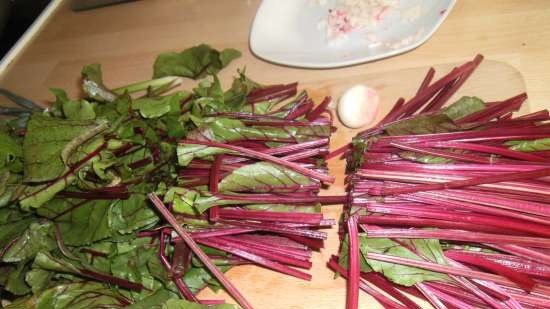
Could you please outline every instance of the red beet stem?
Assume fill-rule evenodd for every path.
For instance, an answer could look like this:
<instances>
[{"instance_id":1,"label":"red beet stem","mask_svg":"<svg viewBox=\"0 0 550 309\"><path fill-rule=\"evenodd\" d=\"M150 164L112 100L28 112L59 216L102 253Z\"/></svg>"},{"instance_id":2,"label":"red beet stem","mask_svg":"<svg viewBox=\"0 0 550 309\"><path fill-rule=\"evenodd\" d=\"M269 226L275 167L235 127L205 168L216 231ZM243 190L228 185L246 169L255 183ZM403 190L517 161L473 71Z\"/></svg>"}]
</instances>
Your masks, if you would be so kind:
<instances>
[{"instance_id":1,"label":"red beet stem","mask_svg":"<svg viewBox=\"0 0 550 309\"><path fill-rule=\"evenodd\" d=\"M359 288L370 295L374 298L379 302L389 308L400 309L407 309L407 308L384 295L375 289L369 286L365 280L360 280L359 284ZM338 264L337 260L335 258L331 258L327 264L329 268L336 272L344 278L348 279L348 271Z\"/></svg>"},{"instance_id":2,"label":"red beet stem","mask_svg":"<svg viewBox=\"0 0 550 309\"><path fill-rule=\"evenodd\" d=\"M550 239L546 238L521 236L484 233L472 233L467 231L457 230L445 230L441 229L437 230L401 229L368 229L368 236L375 238L426 238L441 239L459 241L470 241L480 243L513 244L518 245L522 245L539 248L550 248Z\"/></svg>"},{"instance_id":3,"label":"red beet stem","mask_svg":"<svg viewBox=\"0 0 550 309\"><path fill-rule=\"evenodd\" d=\"M241 147L230 145L209 141L184 140L179 142L182 144L189 144L206 145L204 146L226 149L237 152L242 155L250 157L261 160L265 160L274 163L287 167L296 171L302 174L322 181L328 183L334 183L334 177L329 176L301 166L295 163L286 161L276 157L260 152Z\"/></svg>"},{"instance_id":4,"label":"red beet stem","mask_svg":"<svg viewBox=\"0 0 550 309\"><path fill-rule=\"evenodd\" d=\"M359 246L358 221L358 216L351 216L347 222L347 227L349 239L349 264L347 286L347 294L346 309L357 309L358 307L359 296L360 266Z\"/></svg>"},{"instance_id":5,"label":"red beet stem","mask_svg":"<svg viewBox=\"0 0 550 309\"><path fill-rule=\"evenodd\" d=\"M311 280L311 275L299 271L292 268L250 252L249 248L245 248L243 251L243 247L236 244L229 245L225 244L218 240L213 239L203 239L197 240L204 245L228 252L232 254L262 266L302 279L307 280Z\"/></svg>"},{"instance_id":6,"label":"red beet stem","mask_svg":"<svg viewBox=\"0 0 550 309\"><path fill-rule=\"evenodd\" d=\"M517 181L531 179L535 179L550 176L550 168L544 168L531 171L506 173L495 175L488 175L484 177L476 177L462 180L458 180L440 183L417 185L403 188L383 188L380 194L381 195L412 193L422 191L441 190L459 188L487 184L492 184L500 182ZM548 210L550 214L550 209L548 209Z\"/></svg>"},{"instance_id":7,"label":"red beet stem","mask_svg":"<svg viewBox=\"0 0 550 309\"><path fill-rule=\"evenodd\" d=\"M400 291L396 288L395 288L393 283L392 283L387 279L383 276L378 273L374 272L361 272L361 278L371 283L387 293L410 309L421 309L421 307L416 304Z\"/></svg>"},{"instance_id":8,"label":"red beet stem","mask_svg":"<svg viewBox=\"0 0 550 309\"><path fill-rule=\"evenodd\" d=\"M255 220L260 221L289 222L304 223L316 225L320 224L323 217L322 214L318 214L289 212L281 212L259 211L243 210L235 209L231 209L223 208L225 209L220 209L219 214L222 218L227 219Z\"/></svg>"},{"instance_id":9,"label":"red beet stem","mask_svg":"<svg viewBox=\"0 0 550 309\"><path fill-rule=\"evenodd\" d=\"M221 166L223 162L223 154L221 154L216 156L212 164L209 177L209 188L210 192L214 193L214 194L218 192L218 186L221 176ZM212 222L216 222L219 218L219 206L214 206L209 209L209 220Z\"/></svg>"},{"instance_id":10,"label":"red beet stem","mask_svg":"<svg viewBox=\"0 0 550 309\"><path fill-rule=\"evenodd\" d=\"M418 95L424 91L430 84L435 74L435 69L432 67L430 67L426 75L420 85L418 90L417 91L416 95Z\"/></svg>"},{"instance_id":11,"label":"red beet stem","mask_svg":"<svg viewBox=\"0 0 550 309\"><path fill-rule=\"evenodd\" d=\"M199 259L228 292L244 309L253 309L251 305L240 293L218 268L199 247L188 233L184 230L176 219L165 206L163 202L153 192L147 195L157 209L168 222L185 242L187 245Z\"/></svg>"},{"instance_id":12,"label":"red beet stem","mask_svg":"<svg viewBox=\"0 0 550 309\"><path fill-rule=\"evenodd\" d=\"M506 278L501 276L468 269L461 269L456 267L429 262L416 260L395 256L369 252L365 255L369 259L385 262L392 263L420 268L436 272L461 276L476 279L491 281L497 284L514 287L518 287L515 283ZM544 294L550 292L550 287L537 285L534 289L535 292Z\"/></svg>"},{"instance_id":13,"label":"red beet stem","mask_svg":"<svg viewBox=\"0 0 550 309\"><path fill-rule=\"evenodd\" d=\"M313 121L316 119L327 110L328 105L331 103L332 99L329 95L323 99L323 100L317 107L308 113L306 117L308 121Z\"/></svg>"},{"instance_id":14,"label":"red beet stem","mask_svg":"<svg viewBox=\"0 0 550 309\"><path fill-rule=\"evenodd\" d=\"M522 288L527 291L531 291L536 283L528 276L512 269L484 258L480 256L464 254L456 251L445 251L445 256L459 262L464 263L484 269L508 278Z\"/></svg>"}]
</instances>

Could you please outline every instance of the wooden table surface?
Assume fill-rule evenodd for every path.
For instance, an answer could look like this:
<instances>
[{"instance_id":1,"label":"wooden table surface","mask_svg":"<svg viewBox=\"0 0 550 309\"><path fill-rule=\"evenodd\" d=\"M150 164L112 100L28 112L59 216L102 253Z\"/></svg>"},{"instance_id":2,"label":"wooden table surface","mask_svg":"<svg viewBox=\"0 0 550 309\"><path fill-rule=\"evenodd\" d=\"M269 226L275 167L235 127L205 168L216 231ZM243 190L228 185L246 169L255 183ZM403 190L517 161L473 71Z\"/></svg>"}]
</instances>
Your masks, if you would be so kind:
<instances>
[{"instance_id":1,"label":"wooden table surface","mask_svg":"<svg viewBox=\"0 0 550 309\"><path fill-rule=\"evenodd\" d=\"M372 74L451 62L464 62L480 52L489 59L508 63L523 74L530 99L531 110L536 110L549 107L550 89L550 1L501 0L497 1L459 0L446 21L429 41L411 52L384 60L345 68L328 70L307 70L283 67L265 62L252 55L248 47L249 30L260 0L144 0L136 2L77 13L70 11L68 0L62 5L11 66L0 77L0 86L39 102L46 103L54 100L47 88L64 87L73 97L79 93L79 73L82 66L96 61L103 65L105 83L113 87L152 77L152 62L161 51L178 50L201 43L207 43L218 48L233 47L243 51L243 57L221 73L221 80L227 85L236 68L246 66L246 73L261 83L281 83L302 80L311 85L318 81L347 78L367 73ZM314 279L310 284L268 271L243 267L229 271L229 276L256 308L327 308L344 308L345 296L345 282L341 279L333 280L333 274L324 267L324 263L338 246L333 234L326 249L315 255ZM326 215L335 219L339 210L327 209ZM498 94L507 85L495 85L494 92ZM367 296L362 297L362 304L372 303ZM213 298L212 292L205 291L201 296ZM382 308L373 304L370 308Z\"/></svg>"}]
</instances>

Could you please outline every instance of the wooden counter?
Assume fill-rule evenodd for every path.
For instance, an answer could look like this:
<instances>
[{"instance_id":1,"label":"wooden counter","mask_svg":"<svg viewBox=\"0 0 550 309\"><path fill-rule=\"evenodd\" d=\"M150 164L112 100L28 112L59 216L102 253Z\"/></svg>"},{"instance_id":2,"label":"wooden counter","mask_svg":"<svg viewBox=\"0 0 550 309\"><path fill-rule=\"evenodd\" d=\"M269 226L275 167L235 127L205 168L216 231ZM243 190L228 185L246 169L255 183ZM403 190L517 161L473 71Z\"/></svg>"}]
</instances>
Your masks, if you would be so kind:
<instances>
[{"instance_id":1,"label":"wooden counter","mask_svg":"<svg viewBox=\"0 0 550 309\"><path fill-rule=\"evenodd\" d=\"M232 47L243 51L243 57L222 72L221 79L227 84L236 68L246 66L246 73L261 83L279 83L297 81L312 85L333 79L343 79L367 73L372 74L451 62L462 62L470 59L479 52L488 59L506 62L523 74L532 110L548 108L550 100L550 4L547 0L534 1L508 0L495 1L459 0L446 21L429 41L411 52L385 60L340 69L324 70L308 70L289 68L268 63L253 56L248 47L249 30L260 0L144 0L136 2L77 13L70 11L68 1L62 4L43 29L0 78L0 85L33 100L44 103L54 100L48 87L63 87L73 96L78 95L80 70L83 65L94 62L102 63L106 84L113 87L152 77L152 63L159 52L182 49L203 42L218 48ZM304 282L255 267L241 267L230 271L229 276L256 308L282 309L299 308L344 308L345 296L345 282L341 279L333 280L333 273L323 265L337 248L337 238L333 232L325 250L314 257L313 282ZM339 211L333 207L324 211L328 217L336 218ZM497 96L506 85L495 84L491 91ZM201 296L212 298L221 297L222 293L214 296L208 291ZM362 295L362 308L372 300ZM410 95L409 93L396 93L394 97ZM381 308L376 304L367 308ZM191 82L186 82L185 87L190 87ZM413 81L415 85L422 76Z\"/></svg>"}]
</instances>

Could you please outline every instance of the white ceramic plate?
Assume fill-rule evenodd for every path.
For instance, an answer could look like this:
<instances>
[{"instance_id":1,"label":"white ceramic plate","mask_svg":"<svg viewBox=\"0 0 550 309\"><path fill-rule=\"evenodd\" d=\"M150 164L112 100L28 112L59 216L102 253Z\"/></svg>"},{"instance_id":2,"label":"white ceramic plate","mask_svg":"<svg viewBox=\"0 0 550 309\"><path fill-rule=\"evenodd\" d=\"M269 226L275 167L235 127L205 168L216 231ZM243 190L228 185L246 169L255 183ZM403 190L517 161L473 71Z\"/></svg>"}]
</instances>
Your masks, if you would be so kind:
<instances>
[{"instance_id":1,"label":"white ceramic plate","mask_svg":"<svg viewBox=\"0 0 550 309\"><path fill-rule=\"evenodd\" d=\"M328 0L326 4L320 5L316 0L263 0L255 16L250 36L250 48L255 55L268 61L291 66L313 68L331 68L351 65L366 62L399 54L414 49L426 41L437 29L447 16L454 5L456 0L400 0L400 9L393 9L381 23L369 30L358 30L348 34L347 38L334 42L329 42L325 30L322 25L330 8L334 7L335 0ZM406 18L414 9L419 13L415 19Z\"/></svg>"}]
</instances>

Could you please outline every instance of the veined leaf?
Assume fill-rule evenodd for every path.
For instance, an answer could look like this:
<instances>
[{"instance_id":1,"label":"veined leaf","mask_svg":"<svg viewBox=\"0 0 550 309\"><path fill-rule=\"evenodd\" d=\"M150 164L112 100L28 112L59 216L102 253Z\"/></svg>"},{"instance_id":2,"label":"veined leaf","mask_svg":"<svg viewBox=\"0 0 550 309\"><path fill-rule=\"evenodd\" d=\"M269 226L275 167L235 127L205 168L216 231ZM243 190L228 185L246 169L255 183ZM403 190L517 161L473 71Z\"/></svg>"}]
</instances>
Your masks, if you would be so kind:
<instances>
[{"instance_id":1,"label":"veined leaf","mask_svg":"<svg viewBox=\"0 0 550 309\"><path fill-rule=\"evenodd\" d=\"M68 119L75 120L92 120L96 118L94 107L91 103L85 100L70 100L66 93L63 89L55 88L51 88L50 90L56 97L56 101L54 104L54 106L62 111L64 116Z\"/></svg>"},{"instance_id":2,"label":"veined leaf","mask_svg":"<svg viewBox=\"0 0 550 309\"><path fill-rule=\"evenodd\" d=\"M454 162L454 160L447 158L431 155L427 155L421 154L414 152L409 151L406 151L398 153L399 156L403 158L411 161L418 162L426 164L445 164L449 163Z\"/></svg>"},{"instance_id":3,"label":"veined leaf","mask_svg":"<svg viewBox=\"0 0 550 309\"><path fill-rule=\"evenodd\" d=\"M1 261L10 263L13 262L25 261L31 259L40 251L49 251L53 249L57 246L54 238L52 237L53 233L53 225L50 221L45 223L32 223L29 227L5 253Z\"/></svg>"},{"instance_id":4,"label":"veined leaf","mask_svg":"<svg viewBox=\"0 0 550 309\"><path fill-rule=\"evenodd\" d=\"M339 259L338 261L339 265L346 269L350 268L349 267L349 235L346 234L341 247L339 255ZM367 262L367 261L363 254L361 254L360 259L360 272L368 272L372 271L372 269ZM367 241L366 237L359 237L359 252L366 252L367 248Z\"/></svg>"},{"instance_id":5,"label":"veined leaf","mask_svg":"<svg viewBox=\"0 0 550 309\"><path fill-rule=\"evenodd\" d=\"M37 209L39 215L55 221L59 226L62 237L66 245L75 246L86 245L99 240L104 239L112 235L109 225L109 212L112 200L96 200L92 201L84 200L55 198L42 207Z\"/></svg>"},{"instance_id":6,"label":"veined leaf","mask_svg":"<svg viewBox=\"0 0 550 309\"><path fill-rule=\"evenodd\" d=\"M462 98L450 105L442 109L442 113L449 117L450 119L454 121L474 113L484 109L485 108L485 104L480 98L476 97L463 96Z\"/></svg>"},{"instance_id":7,"label":"veined leaf","mask_svg":"<svg viewBox=\"0 0 550 309\"><path fill-rule=\"evenodd\" d=\"M282 192L289 191L288 187L313 184L313 181L309 178L288 168L267 162L259 162L239 167L221 180L218 186L218 191L247 192L273 192L271 191ZM295 191L295 189L290 188L290 191Z\"/></svg>"},{"instance_id":8,"label":"veined leaf","mask_svg":"<svg viewBox=\"0 0 550 309\"><path fill-rule=\"evenodd\" d=\"M157 118L169 113L179 113L180 109L180 102L190 96L190 93L184 91L180 91L168 96L151 98L147 97L140 98L134 101L132 104L133 109L138 110L142 117L147 118Z\"/></svg>"},{"instance_id":9,"label":"veined leaf","mask_svg":"<svg viewBox=\"0 0 550 309\"><path fill-rule=\"evenodd\" d=\"M245 205L242 207L249 210L262 211L283 212L306 213L321 213L321 205L319 204L313 206L309 206L299 205L301 206L282 204L254 204L250 205Z\"/></svg>"},{"instance_id":10,"label":"veined leaf","mask_svg":"<svg viewBox=\"0 0 550 309\"><path fill-rule=\"evenodd\" d=\"M384 128L387 134L392 135L401 135L443 133L455 131L461 129L456 125L454 124L450 117L444 114L439 114L435 115L425 115L417 116L411 119L407 119L393 123L385 127Z\"/></svg>"},{"instance_id":11,"label":"veined leaf","mask_svg":"<svg viewBox=\"0 0 550 309\"><path fill-rule=\"evenodd\" d=\"M1 209L0 210L0 246L4 247L6 245L12 240L16 237L22 235L29 225L34 222L38 219L30 217L28 213L23 213L18 209L6 207Z\"/></svg>"},{"instance_id":12,"label":"veined leaf","mask_svg":"<svg viewBox=\"0 0 550 309\"><path fill-rule=\"evenodd\" d=\"M35 114L31 118L28 124L27 133L23 145L23 154L25 162L24 171L24 182L41 182L53 180L68 169L62 161L61 154L66 145L74 139L98 126L94 121L84 120L67 120L49 117L39 114Z\"/></svg>"},{"instance_id":13,"label":"veined leaf","mask_svg":"<svg viewBox=\"0 0 550 309\"><path fill-rule=\"evenodd\" d=\"M174 211L191 214L200 214L212 207L218 205L258 204L254 202L235 199L223 199L216 196L201 195L199 191L192 190L180 187L169 189L164 199L165 203L174 202Z\"/></svg>"},{"instance_id":14,"label":"veined leaf","mask_svg":"<svg viewBox=\"0 0 550 309\"><path fill-rule=\"evenodd\" d=\"M398 284L409 286L425 281L435 280L446 281L450 279L444 274L413 267L391 263L372 260L367 258L367 262L373 270L381 273L390 280ZM364 236L366 243L365 248L361 251L366 258L366 252L372 252L417 260L422 260L422 258L407 248L387 238L370 238ZM439 241L435 239L414 239L412 240L403 240L403 242L415 249L419 254L433 262L437 263L444 264L445 260Z\"/></svg>"},{"instance_id":15,"label":"veined leaf","mask_svg":"<svg viewBox=\"0 0 550 309\"><path fill-rule=\"evenodd\" d=\"M330 126L288 126L284 127L262 126L247 126L242 122L236 119L222 118L217 117L204 119L197 128L189 133L187 138L197 140L202 140L224 142L242 140L249 140L290 141L304 142L330 136Z\"/></svg>"},{"instance_id":16,"label":"veined leaf","mask_svg":"<svg viewBox=\"0 0 550 309\"><path fill-rule=\"evenodd\" d=\"M25 279L26 283L30 286L33 294L39 293L46 289L50 283L51 279L55 276L53 272L41 269L32 269L25 274Z\"/></svg>"},{"instance_id":17,"label":"veined leaf","mask_svg":"<svg viewBox=\"0 0 550 309\"><path fill-rule=\"evenodd\" d=\"M550 150L550 138L544 138L540 139L533 140L513 141L509 141L504 144L509 146L509 149L519 151L525 152L544 151Z\"/></svg>"},{"instance_id":18,"label":"veined leaf","mask_svg":"<svg viewBox=\"0 0 550 309\"><path fill-rule=\"evenodd\" d=\"M11 309L94 309L114 307L118 307L120 304L121 297L115 292L104 285L92 282L81 282L77 283L72 283L60 284L41 293L25 299L19 300L4 308Z\"/></svg>"},{"instance_id":19,"label":"veined leaf","mask_svg":"<svg viewBox=\"0 0 550 309\"><path fill-rule=\"evenodd\" d=\"M6 281L4 286L6 290L15 295L21 296L26 294L30 292L31 290L29 286L25 281L25 275L29 269L28 264L24 261L17 263L15 267L11 270L7 277L7 281Z\"/></svg>"},{"instance_id":20,"label":"veined leaf","mask_svg":"<svg viewBox=\"0 0 550 309\"><path fill-rule=\"evenodd\" d=\"M205 145L189 144L179 144L177 147L177 152L178 162L180 166L186 166L195 158L203 159L208 160L213 160L214 155L223 154L235 154L235 152L227 149L214 147L210 147Z\"/></svg>"},{"instance_id":21,"label":"veined leaf","mask_svg":"<svg viewBox=\"0 0 550 309\"><path fill-rule=\"evenodd\" d=\"M220 283L213 277L211 275L209 271L202 267L191 267L184 275L183 279L186 284L193 293L196 293L203 289L206 286L208 286L215 291L220 288ZM231 267L225 266L217 266L222 272L226 272Z\"/></svg>"},{"instance_id":22,"label":"veined leaf","mask_svg":"<svg viewBox=\"0 0 550 309\"><path fill-rule=\"evenodd\" d=\"M134 193L126 200L117 200L112 203L109 213L109 225L111 230L123 234L127 234L137 230L152 226L160 220L152 208L148 204L145 194Z\"/></svg>"},{"instance_id":23,"label":"veined leaf","mask_svg":"<svg viewBox=\"0 0 550 309\"><path fill-rule=\"evenodd\" d=\"M13 162L18 158L22 157L23 153L22 149L22 145L15 139L4 132L0 132L0 168L8 165Z\"/></svg>"},{"instance_id":24,"label":"veined leaf","mask_svg":"<svg viewBox=\"0 0 550 309\"><path fill-rule=\"evenodd\" d=\"M165 289L159 288L155 292L141 300L129 306L125 307L125 309L161 309L164 304L171 299L175 299L180 297L178 295L170 291Z\"/></svg>"},{"instance_id":25,"label":"veined leaf","mask_svg":"<svg viewBox=\"0 0 550 309\"><path fill-rule=\"evenodd\" d=\"M214 74L231 62L234 59L240 57L240 52L233 49L226 49L220 52L205 44L201 44L187 49L179 53L173 52L162 53L157 58L154 65L154 78L169 76L181 76L195 79L204 77L207 74Z\"/></svg>"},{"instance_id":26,"label":"veined leaf","mask_svg":"<svg viewBox=\"0 0 550 309\"><path fill-rule=\"evenodd\" d=\"M233 305L229 304L213 305L213 306L204 305L183 300L170 299L163 305L162 309L235 309L237 308Z\"/></svg>"}]
</instances>

